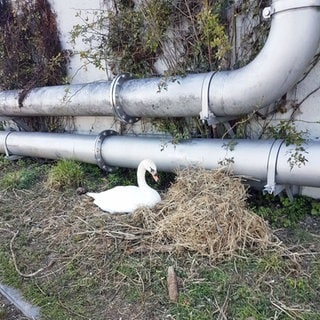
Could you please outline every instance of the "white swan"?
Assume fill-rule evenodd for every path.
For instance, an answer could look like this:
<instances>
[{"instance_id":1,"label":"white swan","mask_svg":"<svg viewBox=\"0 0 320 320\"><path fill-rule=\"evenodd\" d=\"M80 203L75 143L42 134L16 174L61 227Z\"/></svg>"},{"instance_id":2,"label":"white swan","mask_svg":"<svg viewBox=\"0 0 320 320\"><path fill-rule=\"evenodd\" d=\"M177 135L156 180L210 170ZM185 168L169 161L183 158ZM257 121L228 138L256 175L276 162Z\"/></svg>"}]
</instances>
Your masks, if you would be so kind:
<instances>
[{"instance_id":1,"label":"white swan","mask_svg":"<svg viewBox=\"0 0 320 320\"><path fill-rule=\"evenodd\" d=\"M153 161L149 159L144 159L139 165L137 171L137 180L138 186L117 186L104 192L96 193L88 193L86 194L94 199L94 203L104 211L111 213L131 213L136 209L143 206L152 207L156 204L161 201L159 193L147 184L145 178L145 172L148 171L153 177L155 181L158 181L157 170L156 166Z\"/></svg>"}]
</instances>

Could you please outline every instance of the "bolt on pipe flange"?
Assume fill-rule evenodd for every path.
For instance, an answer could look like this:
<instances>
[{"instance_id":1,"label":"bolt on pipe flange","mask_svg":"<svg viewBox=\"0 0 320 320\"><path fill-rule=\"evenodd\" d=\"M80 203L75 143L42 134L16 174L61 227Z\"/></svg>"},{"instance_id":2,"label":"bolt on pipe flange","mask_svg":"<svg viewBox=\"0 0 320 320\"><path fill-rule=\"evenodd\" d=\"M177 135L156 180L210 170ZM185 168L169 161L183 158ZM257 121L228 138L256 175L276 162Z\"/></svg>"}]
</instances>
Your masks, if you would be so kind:
<instances>
[{"instance_id":1,"label":"bolt on pipe flange","mask_svg":"<svg viewBox=\"0 0 320 320\"><path fill-rule=\"evenodd\" d=\"M130 74L126 73L124 73L116 76L113 80L111 84L110 91L110 101L115 114L118 119L123 122L131 124L136 122L141 118L137 117L133 117L126 114L118 100L119 96L119 90L121 86L126 80L131 78Z\"/></svg>"},{"instance_id":2,"label":"bolt on pipe flange","mask_svg":"<svg viewBox=\"0 0 320 320\"><path fill-rule=\"evenodd\" d=\"M96 138L95 142L94 151L94 155L97 162L97 165L103 170L107 172L111 172L112 171L114 167L110 166L107 165L104 160L102 156L102 152L101 152L103 140L104 141L108 136L117 135L119 134L115 131L111 130L106 130L101 132L100 132Z\"/></svg>"}]
</instances>

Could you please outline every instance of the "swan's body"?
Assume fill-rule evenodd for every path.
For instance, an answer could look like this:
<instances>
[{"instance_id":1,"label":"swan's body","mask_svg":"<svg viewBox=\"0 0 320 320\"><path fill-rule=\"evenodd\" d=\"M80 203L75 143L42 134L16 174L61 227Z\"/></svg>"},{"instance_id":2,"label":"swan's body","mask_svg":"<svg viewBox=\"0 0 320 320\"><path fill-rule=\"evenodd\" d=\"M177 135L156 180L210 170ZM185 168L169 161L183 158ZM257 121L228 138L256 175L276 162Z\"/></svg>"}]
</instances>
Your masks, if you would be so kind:
<instances>
[{"instance_id":1,"label":"swan's body","mask_svg":"<svg viewBox=\"0 0 320 320\"><path fill-rule=\"evenodd\" d=\"M156 204L161 201L159 193L147 184L145 178L145 172L148 171L157 182L158 179L156 166L152 160L146 159L139 164L137 172L137 178L138 186L118 186L103 192L97 193L88 193L86 194L94 199L94 203L104 211L111 213L130 213L142 206L152 207Z\"/></svg>"}]
</instances>

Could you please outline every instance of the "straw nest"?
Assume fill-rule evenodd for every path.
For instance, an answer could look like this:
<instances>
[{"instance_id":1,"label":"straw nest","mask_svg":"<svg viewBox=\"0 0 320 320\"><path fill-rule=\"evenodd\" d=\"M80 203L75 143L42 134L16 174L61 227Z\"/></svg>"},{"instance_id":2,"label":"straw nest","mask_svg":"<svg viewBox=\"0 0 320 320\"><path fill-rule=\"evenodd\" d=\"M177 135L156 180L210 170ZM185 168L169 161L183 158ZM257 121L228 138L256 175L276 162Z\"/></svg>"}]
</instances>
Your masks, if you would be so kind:
<instances>
[{"instance_id":1,"label":"straw nest","mask_svg":"<svg viewBox=\"0 0 320 320\"><path fill-rule=\"evenodd\" d=\"M266 222L260 217L248 210L246 203L247 196L246 189L239 179L229 175L222 170L209 171L197 168L189 168L177 172L177 176L175 181L168 190L162 202L155 209L142 208L136 211L133 216L134 223L140 223L141 227L150 231L150 236L146 240L153 250L182 252L187 250L215 259L229 257L246 249L265 250L271 243L271 232Z\"/></svg>"}]
</instances>

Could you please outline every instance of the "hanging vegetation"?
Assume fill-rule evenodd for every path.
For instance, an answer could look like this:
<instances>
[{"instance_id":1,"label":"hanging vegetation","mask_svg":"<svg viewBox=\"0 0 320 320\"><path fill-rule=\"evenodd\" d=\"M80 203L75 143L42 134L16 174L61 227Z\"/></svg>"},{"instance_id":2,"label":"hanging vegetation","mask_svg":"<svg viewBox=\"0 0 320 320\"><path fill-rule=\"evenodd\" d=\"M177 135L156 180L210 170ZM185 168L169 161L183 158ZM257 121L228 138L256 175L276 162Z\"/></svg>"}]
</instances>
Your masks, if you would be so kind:
<instances>
[{"instance_id":1,"label":"hanging vegetation","mask_svg":"<svg viewBox=\"0 0 320 320\"><path fill-rule=\"evenodd\" d=\"M55 17L47 0L18 0L14 1L6 0L0 0L0 90L21 89L19 100L19 106L23 109L23 102L29 91L34 87L49 86L65 83L67 79L67 57L61 46ZM49 117L35 117L33 118L24 118L22 126L30 130L43 131L52 131L59 130L61 119Z\"/></svg>"}]
</instances>

